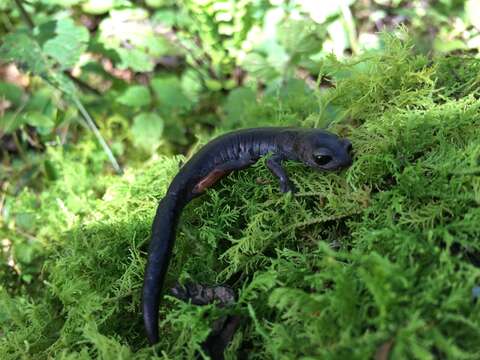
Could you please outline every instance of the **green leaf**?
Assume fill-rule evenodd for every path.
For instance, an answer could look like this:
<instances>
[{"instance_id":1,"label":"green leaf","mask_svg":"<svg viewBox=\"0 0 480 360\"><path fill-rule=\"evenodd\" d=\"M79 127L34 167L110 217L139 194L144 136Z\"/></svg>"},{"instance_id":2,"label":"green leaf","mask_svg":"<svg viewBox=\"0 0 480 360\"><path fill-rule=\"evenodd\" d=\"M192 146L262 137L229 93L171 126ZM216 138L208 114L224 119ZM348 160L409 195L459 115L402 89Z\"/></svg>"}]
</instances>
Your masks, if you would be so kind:
<instances>
[{"instance_id":1,"label":"green leaf","mask_svg":"<svg viewBox=\"0 0 480 360\"><path fill-rule=\"evenodd\" d=\"M313 96L311 92L304 81L299 79L290 79L282 83L279 89L279 94L280 98L289 99L293 98L300 95L308 97Z\"/></svg>"},{"instance_id":2,"label":"green leaf","mask_svg":"<svg viewBox=\"0 0 480 360\"><path fill-rule=\"evenodd\" d=\"M3 44L0 48L0 60L7 62L14 62L20 66L25 71L29 71L40 76L46 76L47 69L47 65L41 49L36 41L25 33L19 32L7 35L3 38Z\"/></svg>"},{"instance_id":3,"label":"green leaf","mask_svg":"<svg viewBox=\"0 0 480 360\"><path fill-rule=\"evenodd\" d=\"M151 85L153 89L154 93L160 104L162 111L168 111L172 109L188 109L192 105L192 101L186 96L182 90L181 82L177 77L173 75L157 77L151 81Z\"/></svg>"},{"instance_id":4,"label":"green leaf","mask_svg":"<svg viewBox=\"0 0 480 360\"><path fill-rule=\"evenodd\" d=\"M54 181L58 179L60 177L58 169L57 169L52 161L48 159L45 159L44 164L43 162L45 173L46 175L49 180Z\"/></svg>"},{"instance_id":5,"label":"green leaf","mask_svg":"<svg viewBox=\"0 0 480 360\"><path fill-rule=\"evenodd\" d=\"M149 36L145 36L144 42L146 50L148 51L149 55L153 56L158 57L165 55L170 55L181 54L167 39L156 34L152 34Z\"/></svg>"},{"instance_id":6,"label":"green leaf","mask_svg":"<svg viewBox=\"0 0 480 360\"><path fill-rule=\"evenodd\" d=\"M207 88L212 91L220 91L222 88L222 84L220 81L212 79L206 79L205 82Z\"/></svg>"},{"instance_id":7,"label":"green leaf","mask_svg":"<svg viewBox=\"0 0 480 360\"><path fill-rule=\"evenodd\" d=\"M22 228L27 229L31 229L35 221L35 214L32 212L20 212L15 215L15 221L16 225Z\"/></svg>"},{"instance_id":8,"label":"green leaf","mask_svg":"<svg viewBox=\"0 0 480 360\"><path fill-rule=\"evenodd\" d=\"M24 264L30 264L34 257L35 249L30 244L20 243L15 246L15 256L16 260ZM20 214L19 216L24 214Z\"/></svg>"},{"instance_id":9,"label":"green leaf","mask_svg":"<svg viewBox=\"0 0 480 360\"><path fill-rule=\"evenodd\" d=\"M54 108L53 101L53 95L54 97L53 89L49 87L44 87L33 93L25 107L25 111L38 111L43 113L47 113L53 106Z\"/></svg>"},{"instance_id":10,"label":"green leaf","mask_svg":"<svg viewBox=\"0 0 480 360\"><path fill-rule=\"evenodd\" d=\"M9 101L18 107L21 103L23 94L23 90L19 87L11 83L3 82L0 81L0 99L5 99Z\"/></svg>"},{"instance_id":11,"label":"green leaf","mask_svg":"<svg viewBox=\"0 0 480 360\"><path fill-rule=\"evenodd\" d=\"M321 49L323 41L326 35L326 31L324 27L316 24L310 21L302 20L290 20L280 24L278 28L278 38L279 42L289 54L304 53L312 53L317 52Z\"/></svg>"},{"instance_id":12,"label":"green leaf","mask_svg":"<svg viewBox=\"0 0 480 360\"><path fill-rule=\"evenodd\" d=\"M65 7L70 7L78 4L84 1L85 0L40 0L41 3L48 5L59 5Z\"/></svg>"},{"instance_id":13,"label":"green leaf","mask_svg":"<svg viewBox=\"0 0 480 360\"><path fill-rule=\"evenodd\" d=\"M106 13L111 10L114 6L115 4L115 0L88 0L83 4L82 5L82 10L87 13L92 14L98 15L101 14Z\"/></svg>"},{"instance_id":14,"label":"green leaf","mask_svg":"<svg viewBox=\"0 0 480 360\"><path fill-rule=\"evenodd\" d=\"M151 101L151 96L149 90L146 86L139 85L135 85L127 88L125 92L118 98L117 97L117 102L128 106L135 107L140 107L149 105Z\"/></svg>"},{"instance_id":15,"label":"green leaf","mask_svg":"<svg viewBox=\"0 0 480 360\"><path fill-rule=\"evenodd\" d=\"M6 112L3 116L0 117L0 130L7 134L13 132L19 128L23 125L23 119L19 116L16 114L10 112Z\"/></svg>"},{"instance_id":16,"label":"green leaf","mask_svg":"<svg viewBox=\"0 0 480 360\"><path fill-rule=\"evenodd\" d=\"M249 88L237 88L229 93L226 104L225 104L224 108L227 114L229 121L236 123L240 122L245 113L248 106L252 104L256 104L256 93Z\"/></svg>"},{"instance_id":17,"label":"green leaf","mask_svg":"<svg viewBox=\"0 0 480 360\"><path fill-rule=\"evenodd\" d=\"M164 55L174 55L179 53L179 50L163 37L159 36L155 30L154 24L146 10L139 8L131 8L133 9L112 10L106 18L100 24L98 41L107 49L115 50L118 54L121 60L119 68L129 68L138 72L145 72L152 71L155 63L154 61L156 57Z\"/></svg>"},{"instance_id":18,"label":"green leaf","mask_svg":"<svg viewBox=\"0 0 480 360\"><path fill-rule=\"evenodd\" d=\"M73 65L84 50L79 48L70 51L71 44L66 47L62 47L59 43L64 42L73 41L70 35L60 35L52 39L45 41L44 45L48 50L45 54L37 41L41 42L47 37L51 37L52 26L47 24L38 29L37 37L35 39L21 32L10 34L6 36L3 44L0 48L0 60L7 62L15 62L23 70L34 74L41 77L55 87L70 95L75 91L75 87L69 78L65 76L62 72L52 71L52 64L48 62L45 55L48 55L54 59L63 62L58 64L60 68L69 67L65 65ZM73 22L69 19L59 21L56 25L55 32L66 30ZM55 53L61 54L55 59ZM80 32L86 31L86 29L81 28ZM78 55L73 55L76 50ZM88 32L86 38L88 41ZM87 44L84 44L85 49Z\"/></svg>"},{"instance_id":19,"label":"green leaf","mask_svg":"<svg viewBox=\"0 0 480 360\"><path fill-rule=\"evenodd\" d=\"M467 49L467 46L464 41L463 41L459 39L448 40L444 40L436 38L433 45L435 50L442 53L446 53L458 50L463 50Z\"/></svg>"},{"instance_id":20,"label":"green leaf","mask_svg":"<svg viewBox=\"0 0 480 360\"><path fill-rule=\"evenodd\" d=\"M52 100L52 96L55 90L51 87L43 87L36 92L29 100L25 107L23 114L19 117L22 119L22 123L26 123L37 128L37 131L42 134L50 134L52 129L56 124L56 120L59 112L57 104Z\"/></svg>"},{"instance_id":21,"label":"green leaf","mask_svg":"<svg viewBox=\"0 0 480 360\"><path fill-rule=\"evenodd\" d=\"M119 64L119 68L124 69L131 69L138 72L148 72L153 70L154 66L153 62L145 51L137 49L128 49L118 48L116 49L121 59L121 63Z\"/></svg>"},{"instance_id":22,"label":"green leaf","mask_svg":"<svg viewBox=\"0 0 480 360\"><path fill-rule=\"evenodd\" d=\"M168 9L164 9L156 11L152 18L152 21L163 24L165 26L172 26L176 24L178 15L175 11Z\"/></svg>"},{"instance_id":23,"label":"green leaf","mask_svg":"<svg viewBox=\"0 0 480 360\"><path fill-rule=\"evenodd\" d=\"M154 113L141 113L134 118L133 123L132 129L133 141L136 146L145 150L149 152L153 152L161 143L161 137L163 132L164 126L164 122L162 118L158 115Z\"/></svg>"},{"instance_id":24,"label":"green leaf","mask_svg":"<svg viewBox=\"0 0 480 360\"><path fill-rule=\"evenodd\" d=\"M44 53L54 59L59 64L61 69L67 69L73 67L79 59L81 54L86 50L89 37L88 30L82 26L77 26L70 17L56 21L55 37L45 42L43 46Z\"/></svg>"},{"instance_id":25,"label":"green leaf","mask_svg":"<svg viewBox=\"0 0 480 360\"><path fill-rule=\"evenodd\" d=\"M146 5L150 7L155 8L163 7L173 5L175 4L175 1L171 0L145 0Z\"/></svg>"},{"instance_id":26,"label":"green leaf","mask_svg":"<svg viewBox=\"0 0 480 360\"><path fill-rule=\"evenodd\" d=\"M50 128L55 126L55 124L53 120L49 117L40 112L36 111L32 111L25 113L23 116L24 122L32 126L37 127Z\"/></svg>"},{"instance_id":27,"label":"green leaf","mask_svg":"<svg viewBox=\"0 0 480 360\"><path fill-rule=\"evenodd\" d=\"M182 90L185 95L190 98L192 102L196 102L201 93L203 88L202 84L201 79L196 71L190 69L183 72L182 76L181 81Z\"/></svg>"},{"instance_id":28,"label":"green leaf","mask_svg":"<svg viewBox=\"0 0 480 360\"><path fill-rule=\"evenodd\" d=\"M278 76L279 74L262 55L256 53L252 53L247 55L243 61L243 68L252 75L259 78L266 80L270 80Z\"/></svg>"}]
</instances>

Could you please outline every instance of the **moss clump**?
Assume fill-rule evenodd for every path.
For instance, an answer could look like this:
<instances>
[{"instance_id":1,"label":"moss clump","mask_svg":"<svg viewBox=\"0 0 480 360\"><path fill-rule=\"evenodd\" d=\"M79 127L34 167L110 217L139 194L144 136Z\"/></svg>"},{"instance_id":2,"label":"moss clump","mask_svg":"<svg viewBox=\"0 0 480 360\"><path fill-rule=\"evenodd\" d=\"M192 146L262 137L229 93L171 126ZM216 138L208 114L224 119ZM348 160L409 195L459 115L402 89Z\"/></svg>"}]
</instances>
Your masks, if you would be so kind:
<instances>
[{"instance_id":1,"label":"moss clump","mask_svg":"<svg viewBox=\"0 0 480 360\"><path fill-rule=\"evenodd\" d=\"M480 282L480 176L480 105L474 80L464 87L444 73L446 68L463 75L478 64L475 59L464 63L446 59L430 60L412 54L408 43L391 38L384 54L368 54L351 62L326 61L324 68L336 86L326 93L299 92L298 99L271 95L235 114L247 125L264 125L263 119L275 119L268 124L288 123L299 126L332 123L334 130L348 136L355 146L354 166L341 174L319 174L294 163L286 165L299 191L295 196L279 194L277 183L262 164L233 175L187 207L182 218L168 283L178 279L209 283L225 282L236 289L239 301L232 308L196 307L167 297L162 308L162 338L157 350L146 347L139 308L146 244L155 207L178 168L180 158L161 158L129 171L122 179L100 178L106 189L101 200L84 206L89 215L66 231L48 231L50 239L41 276L20 292L3 285L0 295L0 325L4 332L0 340L0 358L5 359L58 357L66 359L111 358L193 358L214 320L226 313L241 315L244 320L227 353L228 359L247 355L251 358L362 359L388 355L393 359L476 359L480 350L480 306L472 294ZM62 178L51 186L63 187ZM306 114L304 103L314 110Z\"/></svg>"}]
</instances>

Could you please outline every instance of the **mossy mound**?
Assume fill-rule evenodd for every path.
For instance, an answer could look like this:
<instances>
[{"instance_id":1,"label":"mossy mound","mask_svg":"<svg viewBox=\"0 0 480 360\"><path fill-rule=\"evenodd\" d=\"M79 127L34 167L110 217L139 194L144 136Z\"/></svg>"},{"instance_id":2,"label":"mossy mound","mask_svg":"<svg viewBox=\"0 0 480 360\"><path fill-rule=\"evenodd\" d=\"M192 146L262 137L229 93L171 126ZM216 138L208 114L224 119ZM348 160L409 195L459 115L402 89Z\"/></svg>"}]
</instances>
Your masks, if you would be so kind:
<instances>
[{"instance_id":1,"label":"mossy mound","mask_svg":"<svg viewBox=\"0 0 480 360\"><path fill-rule=\"evenodd\" d=\"M38 199L31 227L38 234L39 258L46 260L38 277L19 291L14 282L5 282L0 293L0 359L39 358L84 359L93 358L137 359L157 357L192 359L199 350L214 321L226 313L242 315L243 322L226 354L227 358L338 359L406 359L477 359L480 353L480 306L475 297L480 281L480 115L478 61L473 59L443 58L432 61L413 54L408 43L390 37L385 53L370 53L351 62L325 61L324 70L336 87L323 92L311 92L293 81L275 93L245 107L236 116L243 126L289 124L297 126L323 126L332 122L332 130L349 137L355 146L355 161L351 168L339 174L318 174L294 162L286 165L299 192L293 196L280 194L277 183L261 161L252 168L232 175L186 208L179 228L176 247L168 281L170 285L177 279L211 284L225 283L235 288L239 299L232 308L198 307L167 297L161 310L161 343L154 349L146 347L140 311L140 297L146 246L156 205L180 165L181 158L158 158L137 169L130 169L123 178L100 177L74 186L68 163L88 170L88 162L65 156L58 160L64 172L52 187L47 199ZM63 197L84 194L87 184L103 194L101 200L80 202L80 209L69 212ZM89 213L81 222L64 220L75 211ZM28 210L29 194L24 192L18 199L18 204Z\"/></svg>"}]
</instances>

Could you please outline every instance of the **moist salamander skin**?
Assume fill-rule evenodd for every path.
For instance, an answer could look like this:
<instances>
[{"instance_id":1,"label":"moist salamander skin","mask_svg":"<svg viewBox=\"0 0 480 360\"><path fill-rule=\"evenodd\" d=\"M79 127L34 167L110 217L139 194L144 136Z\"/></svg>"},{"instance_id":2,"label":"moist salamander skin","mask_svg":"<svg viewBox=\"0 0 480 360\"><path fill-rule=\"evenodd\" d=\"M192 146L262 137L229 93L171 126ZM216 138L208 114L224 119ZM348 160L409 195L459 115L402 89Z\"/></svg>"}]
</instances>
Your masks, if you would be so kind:
<instances>
[{"instance_id":1,"label":"moist salamander skin","mask_svg":"<svg viewBox=\"0 0 480 360\"><path fill-rule=\"evenodd\" d=\"M143 315L147 338L152 345L158 342L158 313L163 285L174 243L176 227L183 208L194 198L200 195L219 180L231 172L249 167L265 155L272 154L265 163L270 171L278 178L281 192L295 191L282 165L282 161L287 160L299 161L318 171L334 171L349 167L352 162L351 155L352 145L349 140L340 138L329 132L317 129L272 127L238 130L225 134L209 142L185 163L171 183L164 198L160 201L152 226L152 234L143 285Z\"/></svg>"}]
</instances>

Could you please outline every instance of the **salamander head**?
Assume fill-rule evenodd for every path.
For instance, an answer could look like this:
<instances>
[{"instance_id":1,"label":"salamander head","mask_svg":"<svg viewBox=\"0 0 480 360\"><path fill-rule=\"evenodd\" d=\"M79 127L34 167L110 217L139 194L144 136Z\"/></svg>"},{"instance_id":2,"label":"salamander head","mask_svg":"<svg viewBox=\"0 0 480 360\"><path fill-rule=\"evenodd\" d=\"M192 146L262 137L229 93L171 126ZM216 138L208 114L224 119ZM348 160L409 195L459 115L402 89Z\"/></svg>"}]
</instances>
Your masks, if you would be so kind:
<instances>
[{"instance_id":1,"label":"salamander head","mask_svg":"<svg viewBox=\"0 0 480 360\"><path fill-rule=\"evenodd\" d=\"M296 146L297 155L302 162L311 167L317 170L324 171L328 171L339 170L348 167L352 164L352 143L347 139L342 139L329 132L317 129L310 129L297 138Z\"/></svg>"}]
</instances>

